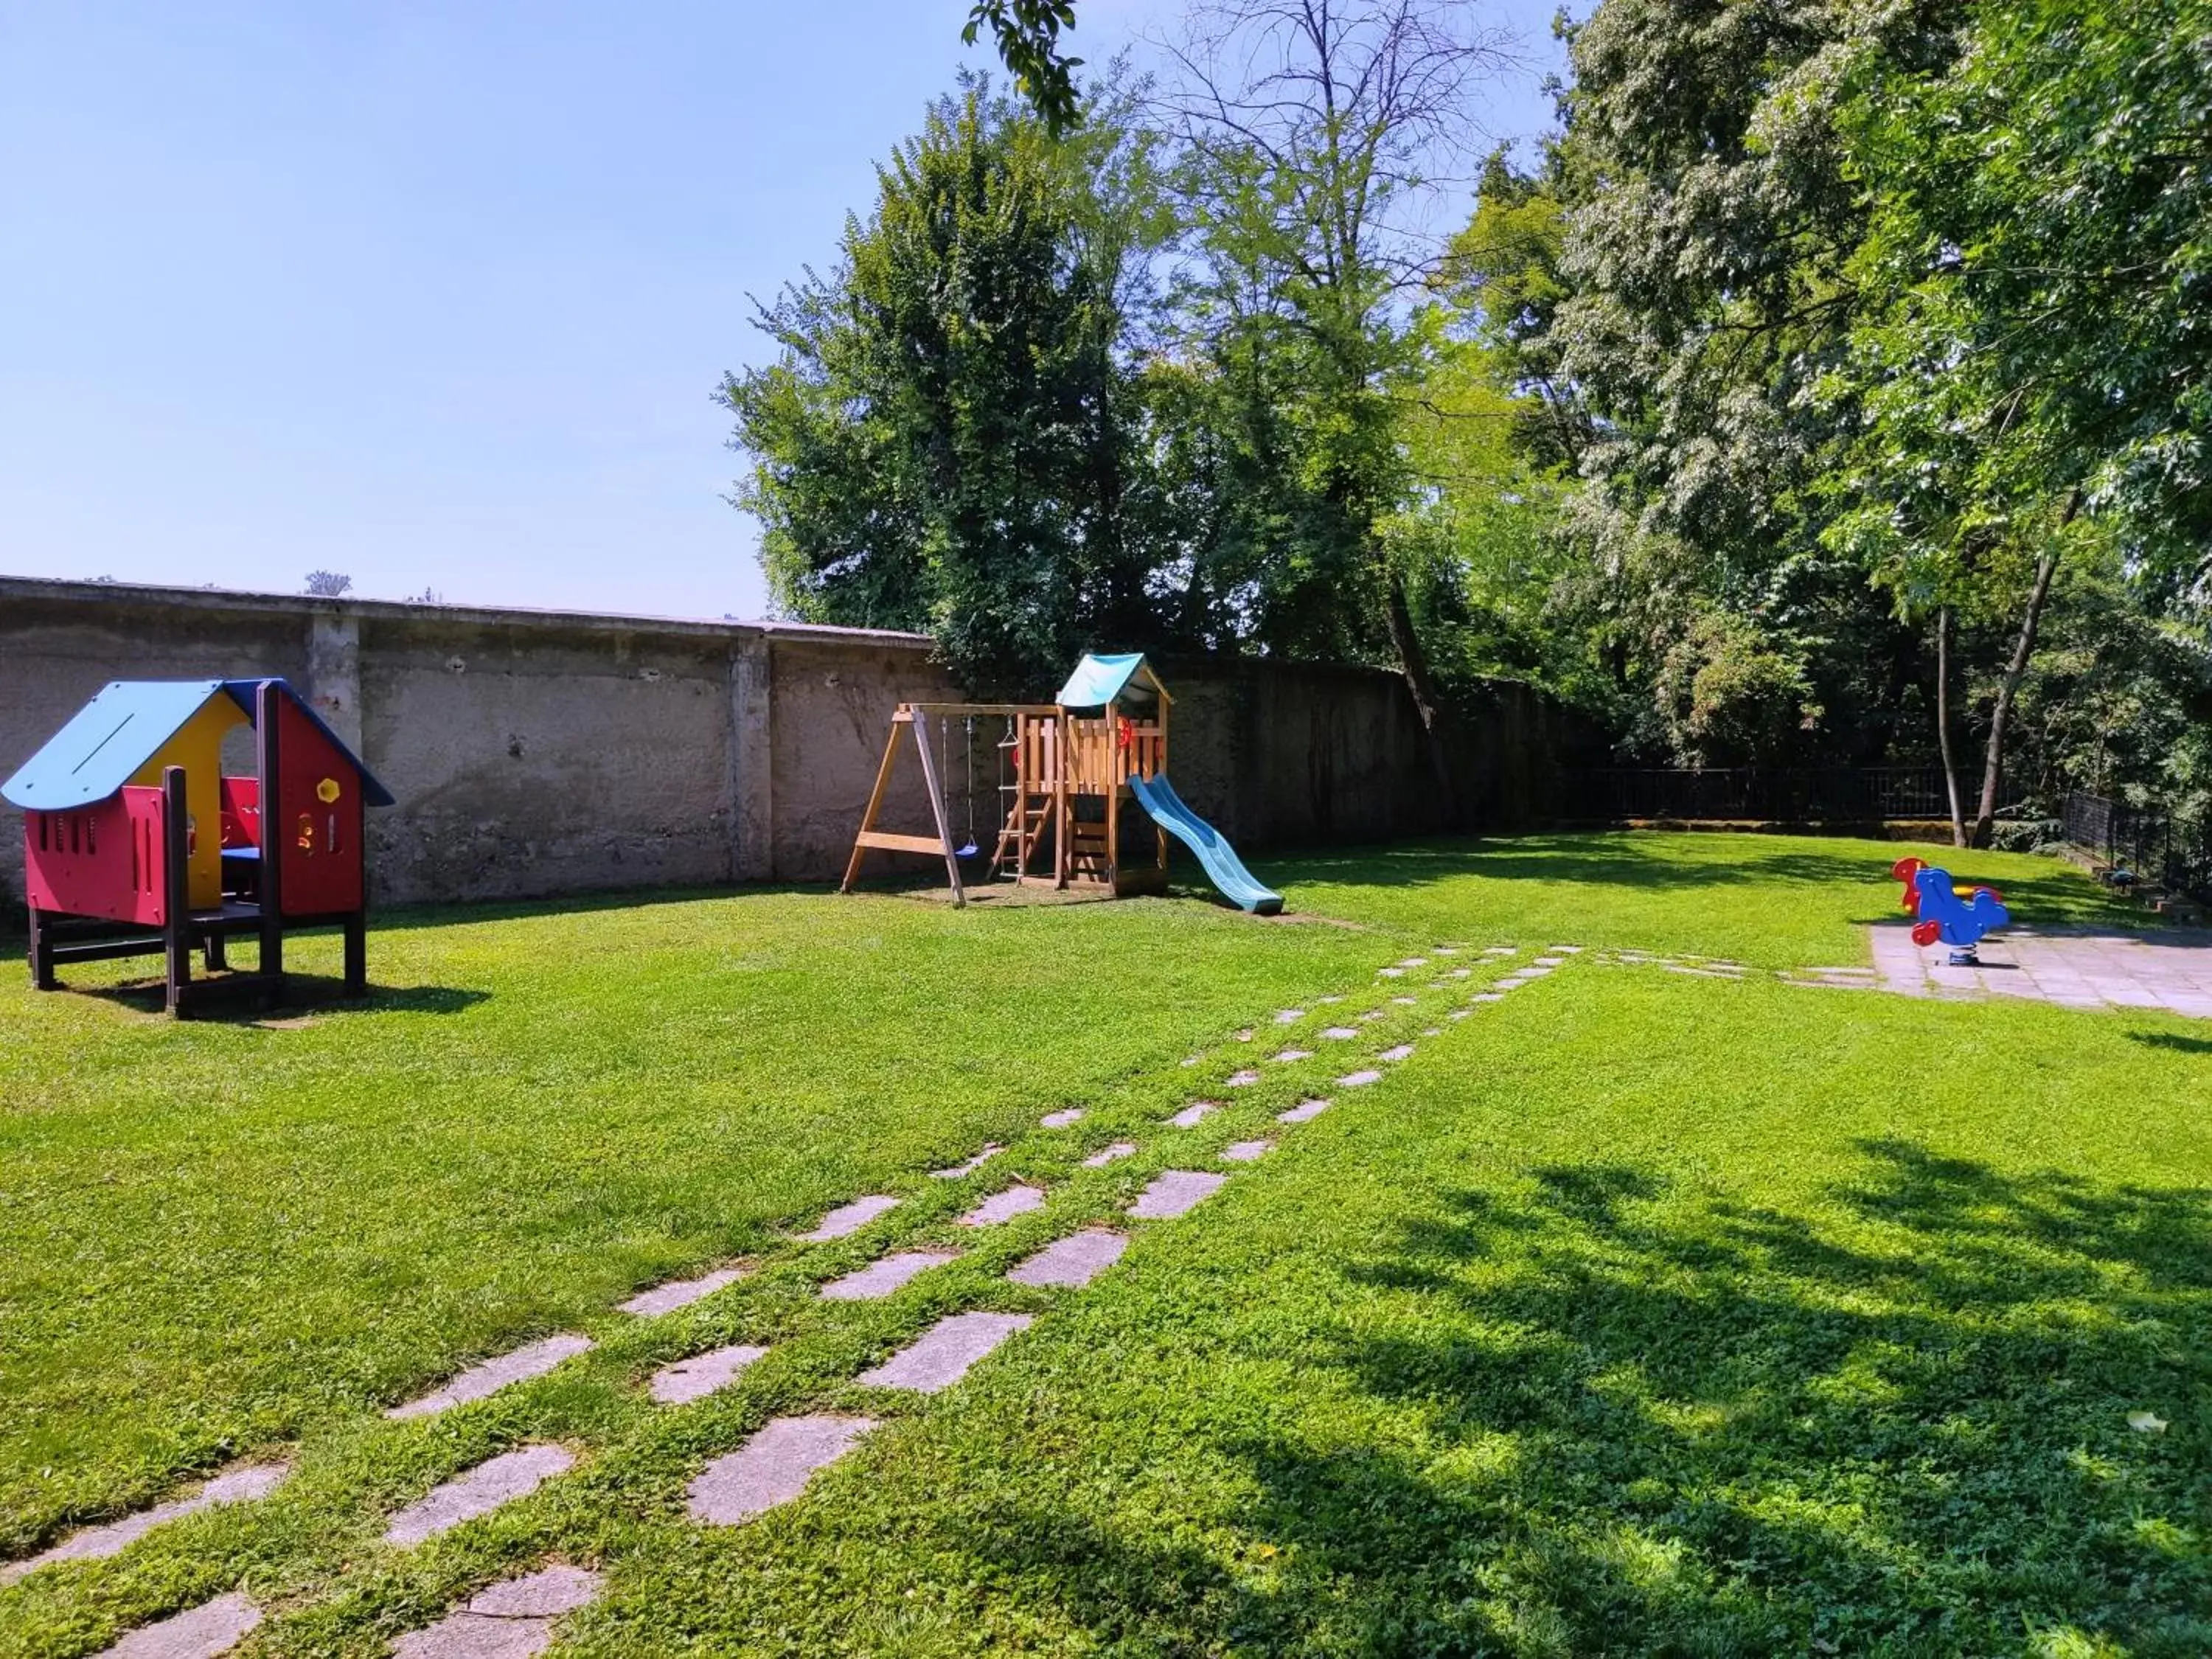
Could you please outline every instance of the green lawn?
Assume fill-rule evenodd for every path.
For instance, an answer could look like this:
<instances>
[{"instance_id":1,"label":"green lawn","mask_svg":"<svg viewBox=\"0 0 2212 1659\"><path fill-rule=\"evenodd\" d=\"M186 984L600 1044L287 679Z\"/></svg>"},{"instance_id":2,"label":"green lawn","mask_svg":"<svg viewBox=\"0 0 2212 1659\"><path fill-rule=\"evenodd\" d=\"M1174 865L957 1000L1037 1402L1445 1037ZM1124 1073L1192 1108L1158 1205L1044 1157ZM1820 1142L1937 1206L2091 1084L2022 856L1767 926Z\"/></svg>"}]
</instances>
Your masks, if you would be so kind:
<instances>
[{"instance_id":1,"label":"green lawn","mask_svg":"<svg viewBox=\"0 0 2212 1659\"><path fill-rule=\"evenodd\" d=\"M293 1030L159 1022L118 996L31 997L18 968L0 980L0 1552L15 1555L246 1452L290 1451L299 1471L272 1498L172 1523L110 1561L49 1569L0 1594L0 1655L81 1655L143 1620L243 1583L274 1616L244 1653L376 1655L473 1586L554 1557L602 1566L608 1593L567 1627L575 1653L2200 1654L2211 1648L2212 1030L2186 1020L1707 981L1599 961L1601 946L1709 955L1775 969L1863 960L1856 923L1893 913L1893 845L1774 838L1615 836L1425 847L1264 867L1299 910L1358 926L1261 924L1194 901L953 912L904 899L783 893L392 920L372 940L377 1001ZM1197 1168L1364 1054L1413 1037L1415 1056L1300 1128L1185 1219L1143 1224L1123 1263L1083 1292L1022 1291L997 1276L1042 1240L1114 1214L1159 1169ZM690 1476L775 1413L860 1409L885 1424L798 1503L739 1530L700 1530L682 1512ZM538 1437L570 1444L580 1467L521 1503L410 1552L381 1546L382 1516L494 1450ZM961 1386L925 1401L849 1382L944 1312L972 1307L1042 1316ZM378 1414L465 1361L563 1328L600 1344L550 1377L422 1422ZM1591 946L1554 975L1453 1022L1468 983L1375 969L1437 944ZM774 1345L734 1388L680 1410L651 1405L636 1383L657 1363L737 1340ZM957 1241L968 1254L881 1304L824 1304L812 1286L899 1243ZM1976 857L2026 920L2095 916L2097 890L2048 862ZM635 1286L742 1255L759 1270L696 1307L647 1322L610 1311ZM1218 1085L1273 1042L1379 1006L1360 1038L1231 1093ZM800 1247L781 1228L869 1190L908 1202L849 1242ZM1019 1174L1050 1188L1045 1210L980 1235L950 1218ZM1231 1109L1186 1132L1158 1120L1209 1089ZM990 1137L1010 1150L964 1182L929 1178ZM1091 1171L1080 1154L1121 1135L1139 1155ZM1073 1132L1035 1127L1067 1103L1091 1113Z\"/></svg>"}]
</instances>

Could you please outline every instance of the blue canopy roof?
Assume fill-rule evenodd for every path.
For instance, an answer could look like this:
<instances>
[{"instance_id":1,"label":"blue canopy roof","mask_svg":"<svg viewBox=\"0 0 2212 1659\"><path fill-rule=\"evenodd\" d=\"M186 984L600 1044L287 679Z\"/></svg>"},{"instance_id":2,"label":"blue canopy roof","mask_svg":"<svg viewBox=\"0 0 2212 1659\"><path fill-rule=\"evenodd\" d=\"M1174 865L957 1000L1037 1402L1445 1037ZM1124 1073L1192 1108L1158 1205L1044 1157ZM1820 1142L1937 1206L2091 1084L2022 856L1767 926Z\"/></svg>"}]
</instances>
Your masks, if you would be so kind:
<instances>
[{"instance_id":1,"label":"blue canopy roof","mask_svg":"<svg viewBox=\"0 0 2212 1659\"><path fill-rule=\"evenodd\" d=\"M179 682L113 682L101 690L0 787L0 795L19 808L64 811L106 799L126 784L216 695L227 691L252 720L259 681L210 679ZM276 679L274 683L353 764L362 781L365 800L372 805L391 805L394 799L287 683Z\"/></svg>"},{"instance_id":2,"label":"blue canopy roof","mask_svg":"<svg viewBox=\"0 0 2212 1659\"><path fill-rule=\"evenodd\" d=\"M1150 684L1139 689L1147 696L1162 690L1156 678L1146 670L1143 653L1099 654L1085 653L1054 701L1062 708L1097 708L1121 698L1141 670Z\"/></svg>"}]
</instances>

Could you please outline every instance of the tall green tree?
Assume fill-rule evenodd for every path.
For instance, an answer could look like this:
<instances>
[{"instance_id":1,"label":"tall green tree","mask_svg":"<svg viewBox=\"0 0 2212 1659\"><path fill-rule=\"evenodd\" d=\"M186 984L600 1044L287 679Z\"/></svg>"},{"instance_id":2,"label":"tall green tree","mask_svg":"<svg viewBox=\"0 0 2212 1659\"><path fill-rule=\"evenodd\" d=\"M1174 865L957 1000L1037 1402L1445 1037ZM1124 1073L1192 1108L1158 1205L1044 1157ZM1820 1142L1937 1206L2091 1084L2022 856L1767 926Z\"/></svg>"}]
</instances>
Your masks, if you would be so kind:
<instances>
[{"instance_id":1,"label":"tall green tree","mask_svg":"<svg viewBox=\"0 0 2212 1659\"><path fill-rule=\"evenodd\" d=\"M1180 180L1191 262L1181 296L1184 349L1206 366L1233 501L1213 554L1230 568L1253 641L1300 654L1395 661L1429 737L1439 787L1450 799L1438 728L1442 706L1413 612L1412 579L1382 528L1413 488L1398 403L1422 369L1424 337L1413 313L1434 253L1409 222L1429 192L1427 172L1438 158L1463 150L1475 83L1503 60L1500 38L1470 27L1468 8L1443 0L1213 0L1194 8L1164 100L1181 151Z\"/></svg>"},{"instance_id":2,"label":"tall green tree","mask_svg":"<svg viewBox=\"0 0 2212 1659\"><path fill-rule=\"evenodd\" d=\"M774 363L724 380L719 396L737 420L732 442L751 460L733 499L759 519L771 592L790 613L817 621L928 629L955 672L977 690L1034 690L1095 637L1150 644L1158 634L1146 586L1152 551L1140 529L1149 508L1146 422L1130 356L1133 313L1146 304L1150 251L1162 234L1152 210L1147 143L1111 112L1062 142L1025 109L975 81L931 108L922 131L879 168L874 210L848 221L836 270L790 288L757 319L779 347Z\"/></svg>"},{"instance_id":3,"label":"tall green tree","mask_svg":"<svg viewBox=\"0 0 2212 1659\"><path fill-rule=\"evenodd\" d=\"M2172 0L2117 9L2050 0L1987 0L1967 16L1964 48L1942 74L1917 74L1894 61L1869 61L1846 117L1870 225L1848 273L1859 293L1849 358L1832 377L1838 403L1858 413L1837 488L1849 505L1829 534L1902 592L1928 594L1944 613L2008 592L2017 622L1993 696L1977 802L1962 838L1984 845L1999 808L2007 736L2063 562L2108 544L2155 599L2201 605L2212 562L2212 3Z\"/></svg>"}]
</instances>

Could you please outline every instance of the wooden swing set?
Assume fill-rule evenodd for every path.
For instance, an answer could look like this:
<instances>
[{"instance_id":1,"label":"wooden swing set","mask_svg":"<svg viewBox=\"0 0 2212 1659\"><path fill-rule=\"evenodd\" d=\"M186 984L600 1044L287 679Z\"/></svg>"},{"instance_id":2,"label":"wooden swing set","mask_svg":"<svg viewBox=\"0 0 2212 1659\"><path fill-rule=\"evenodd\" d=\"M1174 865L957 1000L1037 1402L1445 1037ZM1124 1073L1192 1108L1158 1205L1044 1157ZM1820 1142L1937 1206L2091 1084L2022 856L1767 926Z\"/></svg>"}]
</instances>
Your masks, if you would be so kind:
<instances>
[{"instance_id":1,"label":"wooden swing set","mask_svg":"<svg viewBox=\"0 0 2212 1659\"><path fill-rule=\"evenodd\" d=\"M1004 720L1003 734L996 743L997 837L988 863L988 878L1060 889L1091 888L1112 896L1166 892L1167 834L1154 823L1148 858L1122 847L1125 803L1135 810L1128 781L1133 775L1150 781L1165 771L1170 696L1143 659L1086 659L1061 695L1108 692L1098 704L914 702L899 704L840 890L852 892L869 849L943 856L955 906L965 905L968 888L961 862L981 855L974 829L975 722ZM933 834L905 833L878 828L904 736L918 757L933 818ZM956 843L946 793L950 736L957 722L963 741L969 818L965 842ZM938 720L937 754L933 756L927 724Z\"/></svg>"}]
</instances>

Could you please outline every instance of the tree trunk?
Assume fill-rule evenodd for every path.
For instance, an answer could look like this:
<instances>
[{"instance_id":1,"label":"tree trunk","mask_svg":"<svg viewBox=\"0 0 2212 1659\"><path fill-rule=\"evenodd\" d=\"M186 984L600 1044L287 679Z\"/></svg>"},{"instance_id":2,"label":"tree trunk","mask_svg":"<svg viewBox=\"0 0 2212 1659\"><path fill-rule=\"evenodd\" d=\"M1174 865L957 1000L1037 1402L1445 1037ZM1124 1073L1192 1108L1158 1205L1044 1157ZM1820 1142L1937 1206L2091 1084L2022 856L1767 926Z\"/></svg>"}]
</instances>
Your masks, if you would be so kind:
<instances>
[{"instance_id":1,"label":"tree trunk","mask_svg":"<svg viewBox=\"0 0 2212 1659\"><path fill-rule=\"evenodd\" d=\"M1980 799L1968 842L1975 848L1987 848L1991 838L2002 774L2003 744L2016 695L2032 657L2041 615L2059 556L2056 538L2040 556L2014 652L2000 685L1987 743ZM2059 529L2071 521L2079 504L2079 491L2069 501Z\"/></svg>"},{"instance_id":2,"label":"tree trunk","mask_svg":"<svg viewBox=\"0 0 2212 1659\"><path fill-rule=\"evenodd\" d=\"M1954 847L1966 848L1967 842L1959 775L1955 758L1949 709L1950 651L1954 623L1949 605L1939 608L1936 638L1936 718Z\"/></svg>"},{"instance_id":3,"label":"tree trunk","mask_svg":"<svg viewBox=\"0 0 2212 1659\"><path fill-rule=\"evenodd\" d=\"M1428 761L1437 791L1443 822L1447 828L1462 828L1435 694L1401 574L1385 563L1388 619L1393 646L1397 652L1407 688L1423 726Z\"/></svg>"}]
</instances>

